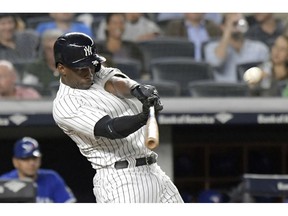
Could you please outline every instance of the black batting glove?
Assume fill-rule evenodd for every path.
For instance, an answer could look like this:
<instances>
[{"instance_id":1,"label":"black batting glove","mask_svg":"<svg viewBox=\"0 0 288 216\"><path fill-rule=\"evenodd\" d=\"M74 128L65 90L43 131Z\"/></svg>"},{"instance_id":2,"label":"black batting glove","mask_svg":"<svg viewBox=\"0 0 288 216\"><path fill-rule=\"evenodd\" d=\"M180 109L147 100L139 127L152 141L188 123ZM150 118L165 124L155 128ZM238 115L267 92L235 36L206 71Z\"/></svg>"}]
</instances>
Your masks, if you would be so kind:
<instances>
[{"instance_id":1,"label":"black batting glove","mask_svg":"<svg viewBox=\"0 0 288 216\"><path fill-rule=\"evenodd\" d=\"M148 85L138 85L131 90L131 94L139 100L143 104L146 99L153 96L154 97L158 97L159 99L159 95L158 92L154 86Z\"/></svg>"},{"instance_id":2,"label":"black batting glove","mask_svg":"<svg viewBox=\"0 0 288 216\"><path fill-rule=\"evenodd\" d=\"M154 104L155 110L156 115L161 111L163 110L163 106L162 102L161 102L159 97L158 96L156 100L154 100Z\"/></svg>"},{"instance_id":3,"label":"black batting glove","mask_svg":"<svg viewBox=\"0 0 288 216\"><path fill-rule=\"evenodd\" d=\"M156 99L157 100L158 99L154 96L150 96L152 97L148 97L147 99L143 101L142 110L142 111L148 119L149 113L149 109L152 105L153 107Z\"/></svg>"},{"instance_id":4,"label":"black batting glove","mask_svg":"<svg viewBox=\"0 0 288 216\"><path fill-rule=\"evenodd\" d=\"M151 99L146 98L148 99L144 101L142 106L142 110L141 114L140 112L138 116L140 120L142 126L145 125L148 119L149 115L149 109L152 105L153 107L154 102L154 98L149 98Z\"/></svg>"},{"instance_id":5,"label":"black batting glove","mask_svg":"<svg viewBox=\"0 0 288 216\"><path fill-rule=\"evenodd\" d=\"M154 95L154 96L149 97L145 100L143 101L142 108L142 113L139 114L139 118L141 119L141 124L144 125L145 125L148 119L149 115L149 111L150 107L154 106L155 110L155 114L157 115L163 108L163 106L159 98Z\"/></svg>"},{"instance_id":6,"label":"black batting glove","mask_svg":"<svg viewBox=\"0 0 288 216\"><path fill-rule=\"evenodd\" d=\"M156 115L162 110L163 110L163 106L159 98L153 95L154 96L149 97L145 100L144 100L142 108L143 108L143 113L147 114L148 116L149 114L149 108L152 106L154 106Z\"/></svg>"}]
</instances>

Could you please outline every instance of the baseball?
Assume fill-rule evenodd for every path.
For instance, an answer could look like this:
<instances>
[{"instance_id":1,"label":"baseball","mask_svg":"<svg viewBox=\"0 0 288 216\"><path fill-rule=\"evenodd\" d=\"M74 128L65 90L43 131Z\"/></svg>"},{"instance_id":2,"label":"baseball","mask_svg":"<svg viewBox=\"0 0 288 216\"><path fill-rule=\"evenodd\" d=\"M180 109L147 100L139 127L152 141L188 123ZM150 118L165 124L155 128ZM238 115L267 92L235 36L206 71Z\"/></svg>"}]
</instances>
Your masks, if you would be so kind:
<instances>
[{"instance_id":1,"label":"baseball","mask_svg":"<svg viewBox=\"0 0 288 216\"><path fill-rule=\"evenodd\" d=\"M262 78L262 70L260 68L256 67L252 67L245 71L244 75L243 76L244 81L245 81L250 84L254 84L259 82Z\"/></svg>"}]
</instances>

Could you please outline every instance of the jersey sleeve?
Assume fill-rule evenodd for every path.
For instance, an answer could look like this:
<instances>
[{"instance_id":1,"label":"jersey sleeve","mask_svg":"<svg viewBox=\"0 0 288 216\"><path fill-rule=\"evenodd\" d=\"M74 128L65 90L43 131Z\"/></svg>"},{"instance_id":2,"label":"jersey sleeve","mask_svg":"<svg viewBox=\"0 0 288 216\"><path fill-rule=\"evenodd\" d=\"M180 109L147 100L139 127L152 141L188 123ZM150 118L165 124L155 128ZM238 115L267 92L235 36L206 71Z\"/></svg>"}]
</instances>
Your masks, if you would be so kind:
<instances>
[{"instance_id":1,"label":"jersey sleeve","mask_svg":"<svg viewBox=\"0 0 288 216\"><path fill-rule=\"evenodd\" d=\"M118 69L116 68L106 67L102 67L100 71L97 74L96 72L95 78L97 79L94 81L103 86L104 86L105 83L113 76L117 75L121 75L125 77L129 78L128 76Z\"/></svg>"},{"instance_id":2,"label":"jersey sleeve","mask_svg":"<svg viewBox=\"0 0 288 216\"><path fill-rule=\"evenodd\" d=\"M18 171L15 169L14 169L10 171L2 174L0 175L0 179L18 179Z\"/></svg>"},{"instance_id":3,"label":"jersey sleeve","mask_svg":"<svg viewBox=\"0 0 288 216\"><path fill-rule=\"evenodd\" d=\"M94 132L94 128L96 123L102 118L107 115L107 111L105 106L103 105L101 92L101 87L97 87L99 91L86 91L84 95L82 95L77 91L79 94L73 93L73 90L68 90L70 91L60 98L54 101L53 108L53 117L58 126L68 135L78 135L85 136L90 139L95 139ZM107 80L109 80L113 75L120 74L126 77L128 77L119 70L114 68L102 67L100 71L96 73L94 81L97 86L102 86L102 90ZM96 104L95 99L99 100ZM97 105L98 103L102 103L102 105ZM92 107L91 104L95 104ZM98 94L96 97L95 93Z\"/></svg>"},{"instance_id":4,"label":"jersey sleeve","mask_svg":"<svg viewBox=\"0 0 288 216\"><path fill-rule=\"evenodd\" d=\"M66 134L70 135L77 134L81 134L94 139L94 128L96 123L107 114L104 110L100 109L96 109L89 106L85 101L80 98L72 96L67 95L53 107L53 116L55 121L58 125Z\"/></svg>"}]
</instances>

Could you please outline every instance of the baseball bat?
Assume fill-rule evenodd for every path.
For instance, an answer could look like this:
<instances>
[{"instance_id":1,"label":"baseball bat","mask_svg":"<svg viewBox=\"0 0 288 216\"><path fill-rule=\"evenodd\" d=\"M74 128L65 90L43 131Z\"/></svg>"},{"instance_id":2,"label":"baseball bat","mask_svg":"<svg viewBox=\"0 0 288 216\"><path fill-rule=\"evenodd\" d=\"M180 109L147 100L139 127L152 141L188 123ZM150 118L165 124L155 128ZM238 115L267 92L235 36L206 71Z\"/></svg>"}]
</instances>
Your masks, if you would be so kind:
<instances>
[{"instance_id":1,"label":"baseball bat","mask_svg":"<svg viewBox=\"0 0 288 216\"><path fill-rule=\"evenodd\" d=\"M155 115L155 111L154 106L151 106L149 109L149 116L146 125L145 143L146 147L152 150L152 149L156 148L159 144L159 130L157 121Z\"/></svg>"}]
</instances>

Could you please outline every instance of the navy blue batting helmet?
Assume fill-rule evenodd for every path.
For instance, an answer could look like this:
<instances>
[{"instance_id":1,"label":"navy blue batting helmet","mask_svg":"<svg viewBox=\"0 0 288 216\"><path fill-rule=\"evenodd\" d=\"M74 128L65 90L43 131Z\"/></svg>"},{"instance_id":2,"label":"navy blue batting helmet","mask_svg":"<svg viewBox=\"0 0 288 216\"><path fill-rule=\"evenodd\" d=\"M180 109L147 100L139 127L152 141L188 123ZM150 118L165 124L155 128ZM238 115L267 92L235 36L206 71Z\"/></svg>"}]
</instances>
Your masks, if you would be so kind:
<instances>
[{"instance_id":1,"label":"navy blue batting helmet","mask_svg":"<svg viewBox=\"0 0 288 216\"><path fill-rule=\"evenodd\" d=\"M106 61L105 57L101 56L96 53L96 48L95 43L92 38L87 35L83 33L77 32L70 32L72 33L67 33L59 37L56 41L54 45L54 55L56 67L57 67L58 62L66 66L74 68L87 67L92 65L97 66L98 64Z\"/></svg>"}]
</instances>

